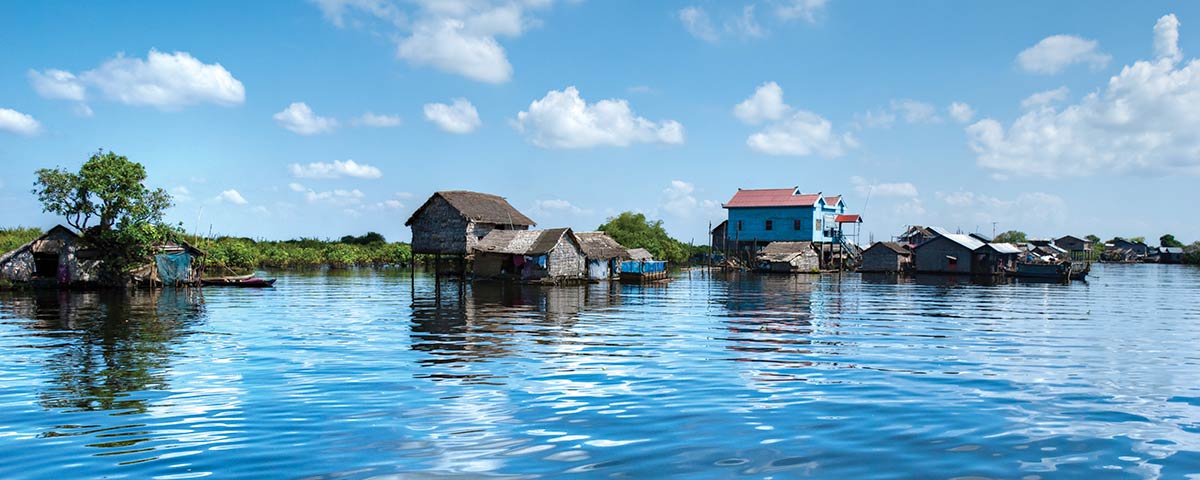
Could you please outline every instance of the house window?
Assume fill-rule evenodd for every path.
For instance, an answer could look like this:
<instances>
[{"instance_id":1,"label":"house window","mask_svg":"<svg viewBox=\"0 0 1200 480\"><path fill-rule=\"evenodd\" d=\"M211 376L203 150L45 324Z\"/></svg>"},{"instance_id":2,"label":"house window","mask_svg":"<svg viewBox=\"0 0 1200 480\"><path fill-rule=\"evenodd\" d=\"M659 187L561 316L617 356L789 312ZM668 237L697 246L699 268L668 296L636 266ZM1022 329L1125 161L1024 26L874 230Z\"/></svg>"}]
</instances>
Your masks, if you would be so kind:
<instances>
[{"instance_id":1,"label":"house window","mask_svg":"<svg viewBox=\"0 0 1200 480\"><path fill-rule=\"evenodd\" d=\"M957 270L957 258L953 256L946 256L947 261L949 270Z\"/></svg>"},{"instance_id":2,"label":"house window","mask_svg":"<svg viewBox=\"0 0 1200 480\"><path fill-rule=\"evenodd\" d=\"M822 229L822 220L820 219L816 219L814 225L814 230L819 231Z\"/></svg>"},{"instance_id":3,"label":"house window","mask_svg":"<svg viewBox=\"0 0 1200 480\"><path fill-rule=\"evenodd\" d=\"M743 222L742 220L738 220L737 225L737 230L739 231L743 230Z\"/></svg>"},{"instance_id":4,"label":"house window","mask_svg":"<svg viewBox=\"0 0 1200 480\"><path fill-rule=\"evenodd\" d=\"M797 219L795 220L794 221L794 230L798 230L797 231L802 229L802 224L801 220Z\"/></svg>"},{"instance_id":5,"label":"house window","mask_svg":"<svg viewBox=\"0 0 1200 480\"><path fill-rule=\"evenodd\" d=\"M771 220L766 220L765 223L765 230L770 231L773 229L773 221Z\"/></svg>"}]
</instances>

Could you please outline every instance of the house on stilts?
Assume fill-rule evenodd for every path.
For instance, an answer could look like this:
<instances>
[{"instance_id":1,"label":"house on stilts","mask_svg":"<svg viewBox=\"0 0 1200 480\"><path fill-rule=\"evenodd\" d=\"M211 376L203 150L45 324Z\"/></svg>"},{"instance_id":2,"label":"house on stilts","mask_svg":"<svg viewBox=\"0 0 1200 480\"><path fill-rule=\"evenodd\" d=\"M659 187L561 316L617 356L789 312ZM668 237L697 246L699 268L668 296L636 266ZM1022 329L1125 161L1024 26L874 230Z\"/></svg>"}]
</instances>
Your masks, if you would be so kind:
<instances>
[{"instance_id":1,"label":"house on stilts","mask_svg":"<svg viewBox=\"0 0 1200 480\"><path fill-rule=\"evenodd\" d=\"M404 224L412 229L412 250L414 254L430 254L439 257L445 255L459 260L458 273L465 273L465 262L481 239L493 231L523 231L537 225L534 221L516 209L504 198L496 195L467 191L439 191L430 196L411 216Z\"/></svg>"}]
</instances>

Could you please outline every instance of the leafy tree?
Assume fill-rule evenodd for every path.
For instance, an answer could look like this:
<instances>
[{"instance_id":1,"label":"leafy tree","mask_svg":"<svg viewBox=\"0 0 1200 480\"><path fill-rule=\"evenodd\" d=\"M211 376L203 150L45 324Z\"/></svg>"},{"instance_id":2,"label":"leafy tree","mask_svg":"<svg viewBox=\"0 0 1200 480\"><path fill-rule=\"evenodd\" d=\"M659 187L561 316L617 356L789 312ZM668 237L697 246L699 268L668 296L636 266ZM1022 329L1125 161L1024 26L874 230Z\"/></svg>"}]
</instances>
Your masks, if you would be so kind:
<instances>
[{"instance_id":1,"label":"leafy tree","mask_svg":"<svg viewBox=\"0 0 1200 480\"><path fill-rule=\"evenodd\" d=\"M77 173L62 169L40 169L35 172L38 177L33 192L43 204L43 211L63 216L68 224L80 231L85 242L101 251L103 281L110 284L123 282L122 276L129 266L141 261L151 253L154 245L177 234L174 229L162 223L163 212L173 204L169 194L161 188L152 190L145 186L146 172L143 166L115 153L99 150L86 161Z\"/></svg>"},{"instance_id":2,"label":"leafy tree","mask_svg":"<svg viewBox=\"0 0 1200 480\"><path fill-rule=\"evenodd\" d=\"M1010 230L999 234L993 239L994 242L1001 243L1019 243L1027 241L1027 235L1023 232L1014 230Z\"/></svg>"},{"instance_id":3,"label":"leafy tree","mask_svg":"<svg viewBox=\"0 0 1200 480\"><path fill-rule=\"evenodd\" d=\"M1100 243L1101 241L1100 237L1097 237L1099 236L1092 234L1090 234L1085 237L1085 240L1094 244Z\"/></svg>"},{"instance_id":4,"label":"leafy tree","mask_svg":"<svg viewBox=\"0 0 1200 480\"><path fill-rule=\"evenodd\" d=\"M365 234L366 235L358 236L348 235L341 237L340 242L345 244L360 245L383 244L387 243L385 237L381 234L372 231Z\"/></svg>"},{"instance_id":5,"label":"leafy tree","mask_svg":"<svg viewBox=\"0 0 1200 480\"><path fill-rule=\"evenodd\" d=\"M624 212L614 217L610 217L606 223L598 227L598 230L606 233L619 243L627 248L644 248L651 252L656 258L663 259L673 263L686 263L692 255L691 248L686 244L670 237L662 226L663 222L659 220L649 221L642 213Z\"/></svg>"},{"instance_id":6,"label":"leafy tree","mask_svg":"<svg viewBox=\"0 0 1200 480\"><path fill-rule=\"evenodd\" d=\"M1191 264L1195 265L1200 264L1200 240L1184 247L1184 252L1183 263Z\"/></svg>"},{"instance_id":7,"label":"leafy tree","mask_svg":"<svg viewBox=\"0 0 1200 480\"><path fill-rule=\"evenodd\" d=\"M1145 237L1141 236L1136 236L1138 237L1133 237L1129 239L1130 242L1137 243L1145 243Z\"/></svg>"},{"instance_id":8,"label":"leafy tree","mask_svg":"<svg viewBox=\"0 0 1200 480\"><path fill-rule=\"evenodd\" d=\"M1160 237L1160 247L1184 247L1184 244L1176 239L1172 234L1165 234Z\"/></svg>"}]
</instances>

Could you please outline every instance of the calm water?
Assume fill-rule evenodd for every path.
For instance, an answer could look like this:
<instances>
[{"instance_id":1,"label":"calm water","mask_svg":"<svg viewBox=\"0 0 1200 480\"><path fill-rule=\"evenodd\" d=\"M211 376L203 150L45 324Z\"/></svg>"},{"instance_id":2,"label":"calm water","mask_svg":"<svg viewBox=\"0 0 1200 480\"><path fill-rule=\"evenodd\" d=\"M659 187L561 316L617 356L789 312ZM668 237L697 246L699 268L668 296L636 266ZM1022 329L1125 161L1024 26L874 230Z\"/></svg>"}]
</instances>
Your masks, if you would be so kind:
<instances>
[{"instance_id":1,"label":"calm water","mask_svg":"<svg viewBox=\"0 0 1200 480\"><path fill-rule=\"evenodd\" d=\"M831 276L710 278L684 272L666 287L606 286L543 288L477 283L463 292L448 284L439 303L429 279L418 279L414 302L407 274L398 271L282 275L274 290L213 289L114 296L88 293L0 294L0 478L378 477L518 475L528 476L708 477L939 478L1184 478L1200 471L1200 269L1180 266L1097 266L1089 283L980 285Z\"/></svg>"}]
</instances>

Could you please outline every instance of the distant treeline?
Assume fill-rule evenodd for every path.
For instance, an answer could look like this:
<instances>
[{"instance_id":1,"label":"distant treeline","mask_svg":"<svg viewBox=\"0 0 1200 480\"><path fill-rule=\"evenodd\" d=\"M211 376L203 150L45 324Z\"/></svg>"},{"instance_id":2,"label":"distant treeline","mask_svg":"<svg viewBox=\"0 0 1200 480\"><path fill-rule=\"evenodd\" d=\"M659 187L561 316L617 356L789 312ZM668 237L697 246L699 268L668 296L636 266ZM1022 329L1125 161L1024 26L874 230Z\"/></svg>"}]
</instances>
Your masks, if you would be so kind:
<instances>
[{"instance_id":1,"label":"distant treeline","mask_svg":"<svg viewBox=\"0 0 1200 480\"><path fill-rule=\"evenodd\" d=\"M257 268L296 269L322 267L343 268L362 266L407 265L412 261L412 253L410 244L398 242L387 242L383 236L372 231L362 236L345 236L338 240L322 240L309 238L281 241L265 241L236 237L219 237L212 239L188 239L192 244L206 253L207 271L215 273L224 268L235 271L241 271Z\"/></svg>"}]
</instances>

